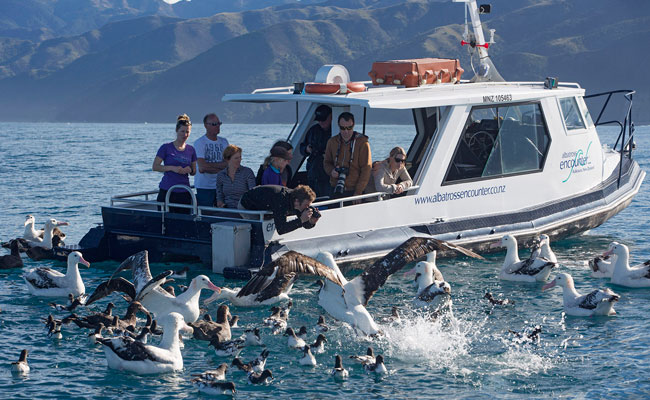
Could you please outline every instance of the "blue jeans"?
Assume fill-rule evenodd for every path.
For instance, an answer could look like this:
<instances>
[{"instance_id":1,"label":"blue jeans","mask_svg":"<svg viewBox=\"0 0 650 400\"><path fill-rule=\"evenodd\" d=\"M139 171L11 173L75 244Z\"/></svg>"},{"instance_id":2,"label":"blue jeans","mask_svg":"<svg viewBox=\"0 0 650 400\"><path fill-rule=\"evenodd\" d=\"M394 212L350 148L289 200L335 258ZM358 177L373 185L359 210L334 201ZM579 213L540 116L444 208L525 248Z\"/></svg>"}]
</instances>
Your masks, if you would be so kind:
<instances>
[{"instance_id":1,"label":"blue jeans","mask_svg":"<svg viewBox=\"0 0 650 400\"><path fill-rule=\"evenodd\" d=\"M216 199L216 189L203 189L197 188L196 191L197 202L199 206L215 207Z\"/></svg>"}]
</instances>

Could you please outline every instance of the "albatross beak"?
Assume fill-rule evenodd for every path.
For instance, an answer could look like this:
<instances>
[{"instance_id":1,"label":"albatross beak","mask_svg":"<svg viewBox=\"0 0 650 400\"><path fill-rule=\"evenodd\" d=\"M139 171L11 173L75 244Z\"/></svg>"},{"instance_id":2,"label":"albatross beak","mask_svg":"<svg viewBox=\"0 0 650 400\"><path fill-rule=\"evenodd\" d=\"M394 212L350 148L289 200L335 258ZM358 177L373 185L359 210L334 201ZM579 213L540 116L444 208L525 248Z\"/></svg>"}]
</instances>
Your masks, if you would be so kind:
<instances>
[{"instance_id":1,"label":"albatross beak","mask_svg":"<svg viewBox=\"0 0 650 400\"><path fill-rule=\"evenodd\" d=\"M67 222L57 222L56 226L69 226L69 223Z\"/></svg>"},{"instance_id":2,"label":"albatross beak","mask_svg":"<svg viewBox=\"0 0 650 400\"><path fill-rule=\"evenodd\" d=\"M413 268L412 269L408 271L403 274L404 277L410 275L412 275L416 273L416 269L415 267Z\"/></svg>"},{"instance_id":3,"label":"albatross beak","mask_svg":"<svg viewBox=\"0 0 650 400\"><path fill-rule=\"evenodd\" d=\"M81 256L79 262L87 267L85 268L89 268L90 267L90 263L82 257Z\"/></svg>"},{"instance_id":4,"label":"albatross beak","mask_svg":"<svg viewBox=\"0 0 650 400\"><path fill-rule=\"evenodd\" d=\"M220 290L219 292L215 291L212 296L205 300L204 299L204 304L209 304L213 302L218 300L220 297Z\"/></svg>"},{"instance_id":5,"label":"albatross beak","mask_svg":"<svg viewBox=\"0 0 650 400\"><path fill-rule=\"evenodd\" d=\"M499 241L494 243L490 244L490 248L493 248L502 247L502 242L500 239Z\"/></svg>"},{"instance_id":6,"label":"albatross beak","mask_svg":"<svg viewBox=\"0 0 650 400\"><path fill-rule=\"evenodd\" d=\"M212 283L210 282L208 282L208 288L218 293L221 293L221 289Z\"/></svg>"},{"instance_id":7,"label":"albatross beak","mask_svg":"<svg viewBox=\"0 0 650 400\"><path fill-rule=\"evenodd\" d=\"M548 289L553 288L556 284L556 280L554 280L546 284L542 287L542 291L544 291Z\"/></svg>"},{"instance_id":8,"label":"albatross beak","mask_svg":"<svg viewBox=\"0 0 650 400\"><path fill-rule=\"evenodd\" d=\"M611 249L609 250L608 250L601 255L604 257L606 257L611 255L612 253L613 255L613 250Z\"/></svg>"}]
</instances>

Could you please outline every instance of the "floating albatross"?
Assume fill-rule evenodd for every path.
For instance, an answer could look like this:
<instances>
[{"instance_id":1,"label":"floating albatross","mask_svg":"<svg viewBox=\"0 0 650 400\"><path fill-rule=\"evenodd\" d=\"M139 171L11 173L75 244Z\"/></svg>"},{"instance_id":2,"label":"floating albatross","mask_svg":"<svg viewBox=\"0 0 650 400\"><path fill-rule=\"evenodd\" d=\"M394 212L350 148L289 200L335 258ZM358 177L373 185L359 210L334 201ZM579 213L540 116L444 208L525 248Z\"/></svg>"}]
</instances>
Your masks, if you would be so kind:
<instances>
[{"instance_id":1,"label":"floating albatross","mask_svg":"<svg viewBox=\"0 0 650 400\"><path fill-rule=\"evenodd\" d=\"M407 240L391 252L374 263L358 276L349 281L344 277L334 259L331 253L322 252L316 258L334 271L343 285L339 286L333 285L327 280L321 289L319 296L319 304L335 318L348 323L366 335L372 335L380 332L379 328L365 307L376 291L385 283L389 276L400 270L407 264L435 251L447 250L451 249L471 257L482 259L484 258L470 250L450 243L432 238L414 237Z\"/></svg>"},{"instance_id":2,"label":"floating albatross","mask_svg":"<svg viewBox=\"0 0 650 400\"><path fill-rule=\"evenodd\" d=\"M214 285L206 275L198 275L192 280L187 290L176 297L160 287L173 272L172 270L165 271L153 277L150 271L148 259L148 252L145 250L128 257L118 268L104 286L100 285L88 299L85 305L89 305L115 290L124 291L134 300L140 301L142 305L158 318L165 316L173 312L181 314L187 323L194 322L199 318L199 299L201 290L205 288L219 292L220 288ZM116 284L111 283L115 275L121 271L131 269L133 276L133 292L128 285L123 282Z\"/></svg>"},{"instance_id":3,"label":"floating albatross","mask_svg":"<svg viewBox=\"0 0 650 400\"><path fill-rule=\"evenodd\" d=\"M75 296L79 296L85 292L85 286L78 271L78 264L82 264L89 268L90 264L82 257L81 253L75 251L69 254L67 260L67 271L65 275L59 272L46 267L41 267L30 269L23 277L30 293L37 296L60 297L66 297L71 293Z\"/></svg>"},{"instance_id":4,"label":"floating albatross","mask_svg":"<svg viewBox=\"0 0 650 400\"><path fill-rule=\"evenodd\" d=\"M289 251L263 267L238 291L223 288L221 293L216 293L205 301L209 303L225 297L235 305L240 306L248 306L272 304L288 298L288 294L297 278L301 276L316 276L324 278L341 287L342 282L332 270L317 260L294 251Z\"/></svg>"}]
</instances>

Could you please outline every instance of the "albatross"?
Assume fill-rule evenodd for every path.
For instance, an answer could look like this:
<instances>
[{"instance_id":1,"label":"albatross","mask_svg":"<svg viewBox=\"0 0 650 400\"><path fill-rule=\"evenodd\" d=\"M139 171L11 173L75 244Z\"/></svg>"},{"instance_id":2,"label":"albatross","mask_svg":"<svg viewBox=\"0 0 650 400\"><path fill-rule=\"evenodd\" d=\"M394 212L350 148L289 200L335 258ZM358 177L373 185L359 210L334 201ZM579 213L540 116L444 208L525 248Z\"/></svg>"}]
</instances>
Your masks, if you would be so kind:
<instances>
[{"instance_id":1,"label":"albatross","mask_svg":"<svg viewBox=\"0 0 650 400\"><path fill-rule=\"evenodd\" d=\"M573 279L571 275L566 273L559 273L555 279L542 287L542 291L558 286L563 289L563 307L566 314L573 316L611 315L615 314L613 307L614 302L618 301L620 296L615 293L608 288L594 290L588 294L584 295L580 295L575 289Z\"/></svg>"},{"instance_id":2,"label":"albatross","mask_svg":"<svg viewBox=\"0 0 650 400\"><path fill-rule=\"evenodd\" d=\"M331 280L324 282L319 294L319 305L335 318L349 324L366 335L374 335L380 333L380 329L365 307L376 291L381 287L391 275L400 270L407 264L416 260L434 251L447 250L451 249L471 257L482 259L484 258L472 251L445 241L438 240L433 238L414 237L407 240L388 254L375 262L356 277L349 281L342 274L331 253L323 252L318 254L317 259L332 269L343 285L339 286L330 284Z\"/></svg>"},{"instance_id":3,"label":"albatross","mask_svg":"<svg viewBox=\"0 0 650 400\"><path fill-rule=\"evenodd\" d=\"M552 269L557 267L557 262L552 261L542 256L541 251L545 248L540 245L540 254L532 254L531 257L523 261L519 259L517 247L517 241L515 237L509 234L502 237L499 242L492 244L492 247L506 247L506 256L499 275L499 279L520 282L538 282L546 281Z\"/></svg>"},{"instance_id":4,"label":"albatross","mask_svg":"<svg viewBox=\"0 0 650 400\"><path fill-rule=\"evenodd\" d=\"M615 255L615 259L611 277L611 282L617 285L636 288L645 287L650 287L650 260L638 265L630 267L629 262L629 250L626 245L612 241L608 250L602 255L605 257Z\"/></svg>"},{"instance_id":5,"label":"albatross","mask_svg":"<svg viewBox=\"0 0 650 400\"><path fill-rule=\"evenodd\" d=\"M76 251L69 253L67 260L67 271L65 275L59 272L46 267L41 267L30 269L23 277L27 285L29 291L32 295L52 297L67 297L70 293L74 296L79 296L85 292L85 286L78 270L78 263L89 267L90 263L84 259L80 252Z\"/></svg>"},{"instance_id":6,"label":"albatross","mask_svg":"<svg viewBox=\"0 0 650 400\"><path fill-rule=\"evenodd\" d=\"M113 274L106 285L100 289L101 285L87 300L86 305L89 305L110 293L110 282L116 274L123 270L132 269L134 292L126 293L130 296L135 293L133 300L141 301L142 305L158 318L165 316L173 312L180 313L187 323L198 321L200 312L199 307L199 298L202 289L210 289L217 292L221 289L214 285L206 275L198 275L193 279L185 292L175 296L160 287L173 272L172 270L165 271L154 278L151 274L148 259L148 252L145 250L128 257ZM122 282L120 286L127 289L128 285Z\"/></svg>"},{"instance_id":7,"label":"albatross","mask_svg":"<svg viewBox=\"0 0 650 400\"><path fill-rule=\"evenodd\" d=\"M294 251L289 251L270 263L265 265L248 281L244 287L237 291L223 288L220 293L216 293L204 302L209 303L224 298L230 301L234 306L251 306L268 305L289 299L288 295L296 279L300 276L315 276L325 278L340 287L342 283L337 275L328 267L315 259Z\"/></svg>"}]
</instances>

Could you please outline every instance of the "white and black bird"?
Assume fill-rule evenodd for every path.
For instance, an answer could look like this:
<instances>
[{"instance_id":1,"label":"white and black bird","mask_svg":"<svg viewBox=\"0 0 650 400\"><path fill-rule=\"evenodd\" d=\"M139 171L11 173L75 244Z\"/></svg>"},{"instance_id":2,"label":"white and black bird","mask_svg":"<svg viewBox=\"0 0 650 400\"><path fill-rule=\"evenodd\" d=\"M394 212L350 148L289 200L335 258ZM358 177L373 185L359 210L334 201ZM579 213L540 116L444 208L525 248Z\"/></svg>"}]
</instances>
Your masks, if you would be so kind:
<instances>
[{"instance_id":1,"label":"white and black bird","mask_svg":"<svg viewBox=\"0 0 650 400\"><path fill-rule=\"evenodd\" d=\"M161 287L174 271L168 270L163 272L154 277L151 274L148 259L148 252L144 250L129 257L118 267L109 280L114 279L116 274L124 270L132 269L133 283L135 294L135 300L139 301L157 318L161 318L173 312L181 314L187 323L197 321L200 315L199 301L201 289L208 289L219 292L220 288L214 285L206 275L199 275L192 279L187 290L175 297ZM101 292L95 291L88 299L85 304L89 305L110 293L105 288Z\"/></svg>"},{"instance_id":2,"label":"white and black bird","mask_svg":"<svg viewBox=\"0 0 650 400\"><path fill-rule=\"evenodd\" d=\"M363 363L363 366L366 372L371 373L380 374L384 374L388 373L388 371L384 364L384 360L382 355L377 355L374 362L369 362Z\"/></svg>"},{"instance_id":3,"label":"white and black bird","mask_svg":"<svg viewBox=\"0 0 650 400\"><path fill-rule=\"evenodd\" d=\"M414 237L407 240L388 254L375 262L356 277L349 281L342 274L331 253L323 252L318 254L317 259L332 269L343 284L342 286L332 284L330 280L325 280L319 294L319 304L331 315L338 320L346 322L365 335L374 335L380 333L380 329L366 308L369 301L377 290L382 287L390 276L401 269L407 264L425 256L435 250L456 251L475 258L484 259L472 251L450 243L431 238Z\"/></svg>"},{"instance_id":4,"label":"white and black bird","mask_svg":"<svg viewBox=\"0 0 650 400\"><path fill-rule=\"evenodd\" d=\"M171 279L185 279L187 278L187 274L189 270L189 268L190 267L186 266L179 270L175 270L170 276Z\"/></svg>"},{"instance_id":5,"label":"white and black bird","mask_svg":"<svg viewBox=\"0 0 650 400\"><path fill-rule=\"evenodd\" d=\"M20 354L19 360L11 363L11 368L12 372L23 374L29 373L30 369L30 368L27 361L28 351L27 349L23 349Z\"/></svg>"},{"instance_id":6,"label":"white and black bird","mask_svg":"<svg viewBox=\"0 0 650 400\"><path fill-rule=\"evenodd\" d=\"M53 302L49 303L50 306L54 308L58 311L63 311L72 312L80 305L84 304L85 295L75 296L71 293L68 296L69 301L68 305L63 305L57 304Z\"/></svg>"},{"instance_id":7,"label":"white and black bird","mask_svg":"<svg viewBox=\"0 0 650 400\"><path fill-rule=\"evenodd\" d=\"M262 346L264 345L262 341L259 328L256 327L252 329L248 329L244 331L245 342L246 346Z\"/></svg>"},{"instance_id":8,"label":"white and black bird","mask_svg":"<svg viewBox=\"0 0 650 400\"><path fill-rule=\"evenodd\" d=\"M328 331L329 330L329 326L326 324L325 319L323 315L319 315L318 321L315 328L317 332L324 333Z\"/></svg>"},{"instance_id":9,"label":"white and black bird","mask_svg":"<svg viewBox=\"0 0 650 400\"><path fill-rule=\"evenodd\" d=\"M47 335L48 337L56 339L61 339L62 337L61 328L64 320L67 324L68 320L66 319L62 320L56 319L50 314L47 319L42 319L48 332Z\"/></svg>"},{"instance_id":10,"label":"white and black bird","mask_svg":"<svg viewBox=\"0 0 650 400\"><path fill-rule=\"evenodd\" d=\"M488 300L488 302L492 304L493 305L514 305L515 303L513 300L509 299L498 299L493 296L491 292L486 292L484 296L484 298Z\"/></svg>"},{"instance_id":11,"label":"white and black bird","mask_svg":"<svg viewBox=\"0 0 650 400\"><path fill-rule=\"evenodd\" d=\"M376 359L373 348L372 347L368 347L365 355L353 355L349 357L354 361L363 364L370 363L374 363Z\"/></svg>"},{"instance_id":12,"label":"white and black bird","mask_svg":"<svg viewBox=\"0 0 650 400\"><path fill-rule=\"evenodd\" d=\"M554 280L543 286L542 291L558 286L563 289L563 308L566 314L574 316L611 315L615 314L613 307L614 303L620 299L620 296L615 293L608 288L594 290L586 295L581 295L576 291L573 278L568 273L559 273Z\"/></svg>"},{"instance_id":13,"label":"white and black bird","mask_svg":"<svg viewBox=\"0 0 650 400\"><path fill-rule=\"evenodd\" d=\"M24 264L20 255L19 242L15 239L10 242L10 254L6 255L0 256L0 269L6 269L21 268Z\"/></svg>"},{"instance_id":14,"label":"white and black bird","mask_svg":"<svg viewBox=\"0 0 650 400\"><path fill-rule=\"evenodd\" d=\"M286 308L282 308L278 306L274 306L271 308L272 314L267 318L263 320L264 324L272 329L272 334L279 334L287 329L287 322L289 315L290 310L293 304L292 301L289 301Z\"/></svg>"},{"instance_id":15,"label":"white and black bird","mask_svg":"<svg viewBox=\"0 0 650 400\"><path fill-rule=\"evenodd\" d=\"M100 339L103 339L102 332L104 329L104 324L100 322L92 333L88 334L88 340L90 344L95 345L93 344L98 344Z\"/></svg>"},{"instance_id":16,"label":"white and black bird","mask_svg":"<svg viewBox=\"0 0 650 400\"><path fill-rule=\"evenodd\" d=\"M520 282L538 282L546 281L552 270L557 267L557 263L543 257L541 255L535 258L529 258L525 260L520 260L518 254L517 241L514 236L509 234L502 237L500 241L492 245L492 247L506 247L506 256L499 274L499 279Z\"/></svg>"},{"instance_id":17,"label":"white and black bird","mask_svg":"<svg viewBox=\"0 0 650 400\"><path fill-rule=\"evenodd\" d=\"M311 349L312 352L317 354L321 354L325 352L325 344L327 341L326 337L325 337L322 333L317 336L316 341L312 344L309 345Z\"/></svg>"},{"instance_id":18,"label":"white and black bird","mask_svg":"<svg viewBox=\"0 0 650 400\"><path fill-rule=\"evenodd\" d=\"M261 373L256 372L252 372L248 373L248 381L253 384L264 384L272 380L273 380L273 376L272 372L268 369L264 369Z\"/></svg>"},{"instance_id":19,"label":"white and black bird","mask_svg":"<svg viewBox=\"0 0 650 400\"><path fill-rule=\"evenodd\" d=\"M302 350L303 350L303 356L299 359L299 363L302 365L315 367L317 364L316 360L314 356L311 351L310 346L305 345Z\"/></svg>"},{"instance_id":20,"label":"white and black bird","mask_svg":"<svg viewBox=\"0 0 650 400\"><path fill-rule=\"evenodd\" d=\"M650 260L634 266L629 266L629 250L627 246L621 243L613 242L610 245L608 250L602 256L608 256L615 255L615 259L611 277L611 282L617 285L636 288L650 287Z\"/></svg>"},{"instance_id":21,"label":"white and black bird","mask_svg":"<svg viewBox=\"0 0 650 400\"><path fill-rule=\"evenodd\" d=\"M322 277L340 286L341 282L336 275L328 268L314 259L294 251L289 251L270 263L265 265L239 290L230 290L224 287L220 293L216 293L205 301L209 303L224 298L228 300L233 304L239 306L251 306L273 304L279 301L289 299L288 295L296 279L302 276Z\"/></svg>"},{"instance_id":22,"label":"white and black bird","mask_svg":"<svg viewBox=\"0 0 650 400\"><path fill-rule=\"evenodd\" d=\"M267 359L269 354L269 350L265 349L260 353L260 355L253 360L247 363L244 363L238 358L233 359L232 365L245 372L262 372L265 368Z\"/></svg>"},{"instance_id":23,"label":"white and black bird","mask_svg":"<svg viewBox=\"0 0 650 400\"><path fill-rule=\"evenodd\" d=\"M340 355L336 355L335 358L335 365L331 372L331 377L332 375L335 380L344 380L348 378L349 376L349 372L343 367L342 363L342 359Z\"/></svg>"},{"instance_id":24,"label":"white and black bird","mask_svg":"<svg viewBox=\"0 0 650 400\"><path fill-rule=\"evenodd\" d=\"M199 374L192 374L192 376L201 379L211 381L225 381L226 373L228 369L228 364L222 362L216 369L212 370L208 370L203 372Z\"/></svg>"},{"instance_id":25,"label":"white and black bird","mask_svg":"<svg viewBox=\"0 0 650 400\"><path fill-rule=\"evenodd\" d=\"M191 381L194 386L201 392L205 393L209 395L227 395L234 396L236 392L236 385L232 382L224 382L201 379L202 378L195 378L191 380Z\"/></svg>"},{"instance_id":26,"label":"white and black bird","mask_svg":"<svg viewBox=\"0 0 650 400\"><path fill-rule=\"evenodd\" d=\"M287 336L287 343L288 347L293 348L298 348L302 349L305 345L306 344L304 340L296 335L293 329L294 328L288 327L285 332L284 336Z\"/></svg>"},{"instance_id":27,"label":"white and black bird","mask_svg":"<svg viewBox=\"0 0 650 400\"><path fill-rule=\"evenodd\" d=\"M417 307L440 307L446 301L448 301L451 294L451 286L445 281L442 274L436 265L436 250L426 255L426 261L421 261L416 264L412 270L408 271L403 275L415 274L414 281L418 287L414 302Z\"/></svg>"},{"instance_id":28,"label":"white and black bird","mask_svg":"<svg viewBox=\"0 0 650 400\"><path fill-rule=\"evenodd\" d=\"M398 306L392 306L391 311L391 315L382 319L382 322L392 324L397 324L401 323L401 317Z\"/></svg>"},{"instance_id":29,"label":"white and black bird","mask_svg":"<svg viewBox=\"0 0 650 400\"><path fill-rule=\"evenodd\" d=\"M224 341L220 341L217 339L213 339L209 344L215 348L215 354L219 356L225 357L230 356L237 356L242 350L245 346L245 339L240 338L231 340Z\"/></svg>"},{"instance_id":30,"label":"white and black bird","mask_svg":"<svg viewBox=\"0 0 650 400\"><path fill-rule=\"evenodd\" d=\"M85 292L85 286L78 270L78 263L87 267L91 264L84 259L80 252L75 251L70 253L67 258L67 270L65 275L48 267L39 267L31 269L23 275L29 291L32 295L50 297L67 297L70 293L74 296L79 296Z\"/></svg>"}]
</instances>

